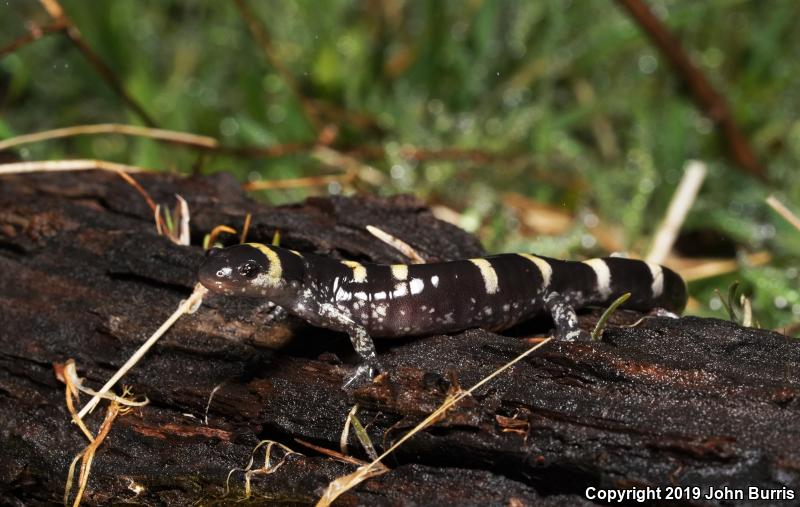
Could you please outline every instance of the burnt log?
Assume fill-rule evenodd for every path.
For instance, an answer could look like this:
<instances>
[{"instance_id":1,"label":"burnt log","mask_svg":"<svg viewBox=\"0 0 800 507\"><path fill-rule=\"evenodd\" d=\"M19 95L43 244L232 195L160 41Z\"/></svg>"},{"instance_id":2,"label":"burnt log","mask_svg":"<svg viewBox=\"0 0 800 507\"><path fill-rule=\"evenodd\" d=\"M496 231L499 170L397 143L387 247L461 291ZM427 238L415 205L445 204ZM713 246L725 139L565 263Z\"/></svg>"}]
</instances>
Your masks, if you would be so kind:
<instances>
[{"instance_id":1,"label":"burnt log","mask_svg":"<svg viewBox=\"0 0 800 507\"><path fill-rule=\"evenodd\" d=\"M585 343L550 342L448 412L438 423L410 439L385 461L392 470L341 495L336 505L593 505L586 489L661 488L662 501L667 487L759 488L800 494L800 348L796 339L719 320L688 317L679 319L651 318L634 327L608 326L600 341ZM151 403L119 417L97 452L83 503L91 506L123 502L142 505L228 504L244 496L244 474L234 471L225 492L229 471L245 466L259 441L277 441L300 453L275 457L283 464L270 473L251 476L251 504L313 504L330 480L354 471L354 466L321 453L303 443L336 450L347 414L354 405L379 453L443 402L454 389L469 387L531 346L530 332L547 333L549 322L536 320L520 332L501 335L474 330L453 335L379 342L379 352L389 374L351 392L340 389L354 359L346 336L310 327L261 301L208 295L197 313L182 318L122 382ZM100 386L191 292L203 254L199 246L179 246L156 234L151 212L139 195L114 174L89 172L3 177L0 186L0 502L11 506L61 502L70 460L87 445L65 407L64 386L55 378L54 365L73 358L90 386ZM246 213L254 214L249 240L269 242L279 230L282 246L339 257L380 262L404 262L402 254L369 234L364 226L375 225L405 241L430 261L480 255L483 250L473 237L435 218L416 198L316 198L294 206L270 207L249 199L229 175L186 178L166 175L136 175L157 202L170 203L177 192L190 203L193 245L217 224L240 226ZM691 505L748 504L701 498L683 501ZM351 433L349 450L359 460L367 457ZM102 408L87 418L92 429L102 420ZM590 327L598 315L590 312L581 322Z\"/></svg>"}]
</instances>

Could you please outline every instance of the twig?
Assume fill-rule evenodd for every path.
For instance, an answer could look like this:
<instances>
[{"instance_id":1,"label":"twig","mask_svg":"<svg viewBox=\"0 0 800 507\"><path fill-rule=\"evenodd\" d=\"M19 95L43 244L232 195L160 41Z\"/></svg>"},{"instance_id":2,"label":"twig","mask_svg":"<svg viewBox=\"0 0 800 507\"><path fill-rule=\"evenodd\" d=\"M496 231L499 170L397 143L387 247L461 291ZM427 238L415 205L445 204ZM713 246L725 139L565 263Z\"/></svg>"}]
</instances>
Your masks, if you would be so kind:
<instances>
[{"instance_id":1,"label":"twig","mask_svg":"<svg viewBox=\"0 0 800 507\"><path fill-rule=\"evenodd\" d=\"M44 8L56 23L63 23L66 27L62 30L65 35L77 48L106 82L141 119L148 126L155 127L156 123L140 104L126 91L121 81L112 70L85 41L78 29L67 15L57 0L39 0Z\"/></svg>"},{"instance_id":2,"label":"twig","mask_svg":"<svg viewBox=\"0 0 800 507\"><path fill-rule=\"evenodd\" d=\"M763 181L767 180L766 171L757 160L747 140L738 127L726 101L712 86L706 77L692 62L678 41L652 12L642 0L617 0L647 34L661 53L665 56L681 79L686 83L695 101L703 111L716 125L721 135L726 139L731 156L738 166Z\"/></svg>"},{"instance_id":3,"label":"twig","mask_svg":"<svg viewBox=\"0 0 800 507\"><path fill-rule=\"evenodd\" d=\"M376 468L384 459L406 441L414 435L434 422L451 407L460 401L533 352L549 342L553 338L548 338L527 350L486 377L467 390L450 397L439 407L421 422L402 437L393 445L376 459L365 466L360 467L355 472L339 478L331 482L316 505L318 507L327 507L342 494L367 479L386 471Z\"/></svg>"},{"instance_id":4,"label":"twig","mask_svg":"<svg viewBox=\"0 0 800 507\"><path fill-rule=\"evenodd\" d=\"M319 118L315 109L311 102L301 93L300 88L292 75L283 64L274 47L263 23L258 20L255 14L245 0L235 0L235 4L241 16L246 23L253 37L260 46L265 56L269 63L281 77L287 85L294 96L303 109L308 120L315 133L321 132L321 124Z\"/></svg>"},{"instance_id":5,"label":"twig","mask_svg":"<svg viewBox=\"0 0 800 507\"><path fill-rule=\"evenodd\" d=\"M674 194L664 219L657 230L650 252L645 259L649 262L661 264L667 256L688 213L696 198L698 192L706 174L706 167L704 163L699 161L688 161L683 176Z\"/></svg>"},{"instance_id":6,"label":"twig","mask_svg":"<svg viewBox=\"0 0 800 507\"><path fill-rule=\"evenodd\" d=\"M62 19L44 26L40 26L30 22L29 26L28 33L19 37L9 44L0 49L0 58L14 52L24 46L40 39L47 35L64 30L66 26Z\"/></svg>"},{"instance_id":7,"label":"twig","mask_svg":"<svg viewBox=\"0 0 800 507\"><path fill-rule=\"evenodd\" d=\"M158 329L126 362L103 386L98 392L81 410L77 416L82 419L87 413L93 410L101 398L99 397L105 393L137 363L158 340L183 314L193 312L202 301L203 297L207 291L202 285L197 284L189 298L181 302L178 308Z\"/></svg>"},{"instance_id":8,"label":"twig","mask_svg":"<svg viewBox=\"0 0 800 507\"><path fill-rule=\"evenodd\" d=\"M778 199L774 195L770 195L766 200L767 204L787 221L797 229L800 230L800 218L796 215Z\"/></svg>"},{"instance_id":9,"label":"twig","mask_svg":"<svg viewBox=\"0 0 800 507\"><path fill-rule=\"evenodd\" d=\"M16 146L53 139L82 135L113 134L148 138L169 143L184 145L213 150L219 147L219 142L215 138L188 133L130 125L109 123L109 124L78 125L17 136L0 141L0 151Z\"/></svg>"}]
</instances>

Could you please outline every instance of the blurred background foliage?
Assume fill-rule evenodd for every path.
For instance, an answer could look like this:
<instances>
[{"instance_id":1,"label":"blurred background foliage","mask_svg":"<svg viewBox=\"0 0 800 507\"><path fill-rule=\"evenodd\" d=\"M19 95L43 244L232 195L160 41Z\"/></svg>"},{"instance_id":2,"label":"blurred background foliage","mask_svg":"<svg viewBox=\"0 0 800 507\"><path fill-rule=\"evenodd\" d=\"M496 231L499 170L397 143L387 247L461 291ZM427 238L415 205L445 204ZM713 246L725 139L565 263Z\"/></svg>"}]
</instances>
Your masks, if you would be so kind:
<instances>
[{"instance_id":1,"label":"blurred background foliage","mask_svg":"<svg viewBox=\"0 0 800 507\"><path fill-rule=\"evenodd\" d=\"M763 184L735 166L713 124L691 101L679 79L641 30L613 1L408 1L400 0L252 1L248 4L269 35L273 54L286 73L275 72L233 1L62 1L62 5L84 37L160 127L212 136L229 146L275 146L298 143L310 146L287 156L251 157L199 152L143 139L110 135L77 137L23 146L18 152L23 159L95 158L184 173L230 171L245 182L343 173L343 165L311 148L320 135L332 138L328 146L356 167L355 176L319 186L258 191L253 195L273 203L291 202L314 194L365 191L383 194L411 192L430 202L438 214L479 235L489 251L531 251L551 256L581 258L617 250L644 256L689 158L706 161L710 171L685 226L678 250L699 257L728 257L740 260L738 271L693 282L691 313L726 317L716 288L724 294L735 279L752 295L755 317L765 327L784 326L800 320L800 234L763 203L772 192L796 211L800 206L800 59L800 33L794 24L800 16L800 3L793 0L650 1L650 7L674 33L693 60L730 103L733 114L768 172L769 184ZM52 35L27 45L0 60L0 138L71 125L112 122L142 124L64 36ZM31 0L0 1L0 48L49 19L39 3ZM765 266L747 265L746 254L766 250L772 258Z\"/></svg>"}]
</instances>

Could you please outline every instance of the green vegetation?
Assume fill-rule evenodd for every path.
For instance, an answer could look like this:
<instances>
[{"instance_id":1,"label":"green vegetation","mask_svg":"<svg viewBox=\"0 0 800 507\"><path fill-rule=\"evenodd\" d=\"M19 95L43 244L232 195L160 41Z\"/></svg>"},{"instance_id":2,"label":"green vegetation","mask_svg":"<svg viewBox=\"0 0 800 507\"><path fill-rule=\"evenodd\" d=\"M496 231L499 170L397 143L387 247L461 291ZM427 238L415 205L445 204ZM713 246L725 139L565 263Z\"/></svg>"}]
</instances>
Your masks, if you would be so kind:
<instances>
[{"instance_id":1,"label":"green vegetation","mask_svg":"<svg viewBox=\"0 0 800 507\"><path fill-rule=\"evenodd\" d=\"M611 233L617 248L644 255L688 159L702 159L710 171L684 228L733 238L741 255L767 249L773 258L765 267L742 266L738 272L693 283L694 312L726 318L715 289L725 292L735 279L752 298L754 317L766 328L800 321L800 234L764 204L764 198L772 192L797 212L800 208L800 61L796 56L800 34L793 25L800 16L800 3L792 0L760 1L720 0L703 2L649 1L716 88L729 100L734 116L769 174L768 187L736 167L713 125L686 94L678 77L635 23L612 1L403 1L307 0L298 2L248 2L268 31L276 57L296 82L301 95L320 112L321 124L340 127L331 147L372 166L386 176L384 184L356 181L358 189L387 194L409 192L459 212L461 225L476 232L490 251L523 250L568 257L606 253L594 234L600 228ZM291 87L267 60L233 2L62 1L64 7L91 47L107 62L133 97L152 115L159 127L213 136L226 145L241 146L312 143L318 135ZM57 33L25 46L0 61L0 138L72 125L112 122L142 124L69 41ZM232 171L243 181L341 173L307 151L284 157L261 158L208 154L142 139L106 135L79 137L28 145L19 151L24 159L96 158L173 171ZM0 47L25 33L29 20L43 27L50 21L37 1L9 0L0 5ZM519 219L529 203L546 204L576 219L553 235L537 235ZM258 196L275 203L294 201L316 192L354 191L350 184L263 191ZM435 152L421 161L403 155L406 146ZM480 152L452 160L436 151L445 148ZM508 199L511 192L528 200Z\"/></svg>"}]
</instances>

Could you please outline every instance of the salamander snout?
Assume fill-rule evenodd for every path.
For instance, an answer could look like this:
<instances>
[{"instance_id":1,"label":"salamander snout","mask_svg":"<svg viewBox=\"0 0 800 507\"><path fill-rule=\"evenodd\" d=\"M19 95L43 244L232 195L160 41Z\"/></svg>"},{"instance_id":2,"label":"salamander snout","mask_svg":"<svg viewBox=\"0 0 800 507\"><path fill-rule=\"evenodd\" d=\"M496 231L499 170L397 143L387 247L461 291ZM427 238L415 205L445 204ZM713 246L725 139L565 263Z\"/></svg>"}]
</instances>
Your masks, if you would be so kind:
<instances>
[{"instance_id":1,"label":"salamander snout","mask_svg":"<svg viewBox=\"0 0 800 507\"><path fill-rule=\"evenodd\" d=\"M252 292L253 282L265 269L263 258L257 250L246 245L236 245L225 249L213 248L208 251L206 258L199 270L198 276L199 280L205 287L214 292L230 295L240 294L248 295Z\"/></svg>"}]
</instances>

